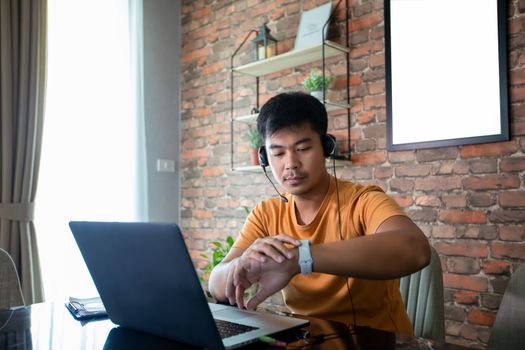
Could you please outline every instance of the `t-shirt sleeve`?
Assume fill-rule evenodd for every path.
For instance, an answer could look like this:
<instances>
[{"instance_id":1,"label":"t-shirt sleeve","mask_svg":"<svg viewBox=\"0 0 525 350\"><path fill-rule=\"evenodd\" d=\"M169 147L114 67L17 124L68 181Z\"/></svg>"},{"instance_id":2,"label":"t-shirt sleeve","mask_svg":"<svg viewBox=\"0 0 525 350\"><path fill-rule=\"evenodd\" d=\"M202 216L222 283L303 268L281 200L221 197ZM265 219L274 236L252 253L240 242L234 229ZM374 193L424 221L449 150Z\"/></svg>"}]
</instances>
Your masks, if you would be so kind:
<instances>
[{"instance_id":1,"label":"t-shirt sleeve","mask_svg":"<svg viewBox=\"0 0 525 350\"><path fill-rule=\"evenodd\" d=\"M381 188L376 186L368 186L359 197L357 205L358 209L355 213L359 216L357 221L362 223L362 232L367 235L370 234L374 234L382 223L388 218L399 215L406 216L406 215L402 208L393 199L383 192Z\"/></svg>"},{"instance_id":2,"label":"t-shirt sleeve","mask_svg":"<svg viewBox=\"0 0 525 350\"><path fill-rule=\"evenodd\" d=\"M235 241L233 247L245 250L256 240L260 238L266 237L267 235L264 223L264 211L260 202L249 214L239 235Z\"/></svg>"}]
</instances>

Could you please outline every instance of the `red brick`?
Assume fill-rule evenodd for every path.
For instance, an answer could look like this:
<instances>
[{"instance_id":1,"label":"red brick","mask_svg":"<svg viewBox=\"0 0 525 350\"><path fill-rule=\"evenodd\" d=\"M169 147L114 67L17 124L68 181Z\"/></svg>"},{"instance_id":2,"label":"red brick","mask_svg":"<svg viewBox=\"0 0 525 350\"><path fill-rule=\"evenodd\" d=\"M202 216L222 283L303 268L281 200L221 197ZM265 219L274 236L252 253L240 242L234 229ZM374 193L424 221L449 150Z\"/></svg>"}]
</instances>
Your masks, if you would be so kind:
<instances>
[{"instance_id":1,"label":"red brick","mask_svg":"<svg viewBox=\"0 0 525 350\"><path fill-rule=\"evenodd\" d=\"M209 49L207 48L201 48L182 55L181 60L182 63L186 63L199 59L206 57L209 55Z\"/></svg>"},{"instance_id":2,"label":"red brick","mask_svg":"<svg viewBox=\"0 0 525 350\"><path fill-rule=\"evenodd\" d=\"M491 326L493 324L496 317L496 313L494 312L485 311L477 309L474 308L469 311L467 317L468 321L472 324Z\"/></svg>"},{"instance_id":3,"label":"red brick","mask_svg":"<svg viewBox=\"0 0 525 350\"><path fill-rule=\"evenodd\" d=\"M427 207L437 207L441 206L441 200L436 196L428 195L424 195L422 196L418 196L416 199L416 204L420 206Z\"/></svg>"},{"instance_id":4,"label":"red brick","mask_svg":"<svg viewBox=\"0 0 525 350\"><path fill-rule=\"evenodd\" d=\"M525 243L510 243L492 242L491 247L492 257L497 258L517 258L525 261Z\"/></svg>"},{"instance_id":5,"label":"red brick","mask_svg":"<svg viewBox=\"0 0 525 350\"><path fill-rule=\"evenodd\" d=\"M483 157L500 156L514 154L517 150L517 146L515 141L506 141L508 142L493 143L477 145L472 145L462 146L460 151L460 155L462 158Z\"/></svg>"},{"instance_id":6,"label":"red brick","mask_svg":"<svg viewBox=\"0 0 525 350\"><path fill-rule=\"evenodd\" d=\"M357 74L354 74L350 76L350 86L357 86L361 84L362 84L361 76Z\"/></svg>"},{"instance_id":7,"label":"red brick","mask_svg":"<svg viewBox=\"0 0 525 350\"><path fill-rule=\"evenodd\" d=\"M519 188L520 186L520 180L518 176L508 175L487 175L480 177L470 177L463 179L463 185L465 189L474 190L486 190L491 189L498 190L496 189Z\"/></svg>"},{"instance_id":8,"label":"red brick","mask_svg":"<svg viewBox=\"0 0 525 350\"><path fill-rule=\"evenodd\" d=\"M487 274L509 274L510 272L510 265L508 262L495 260L485 260L483 263L482 267L483 271Z\"/></svg>"},{"instance_id":9,"label":"red brick","mask_svg":"<svg viewBox=\"0 0 525 350\"><path fill-rule=\"evenodd\" d=\"M349 31L351 32L355 32L363 29L370 28L382 23L384 19L382 13L378 12L374 12L367 15L351 21L349 23Z\"/></svg>"},{"instance_id":10,"label":"red brick","mask_svg":"<svg viewBox=\"0 0 525 350\"><path fill-rule=\"evenodd\" d=\"M412 196L393 195L391 197L396 201L398 205L404 208L409 207L413 204L413 200Z\"/></svg>"},{"instance_id":11,"label":"red brick","mask_svg":"<svg viewBox=\"0 0 525 350\"><path fill-rule=\"evenodd\" d=\"M503 209L497 209L492 211L489 216L489 220L494 223L500 223L511 224L509 223L523 224L525 221L525 210L521 210L511 209L507 210Z\"/></svg>"},{"instance_id":12,"label":"red brick","mask_svg":"<svg viewBox=\"0 0 525 350\"><path fill-rule=\"evenodd\" d=\"M396 176L403 177L414 177L427 176L430 174L431 166L429 165L400 165L402 166L397 166L395 169Z\"/></svg>"},{"instance_id":13,"label":"red brick","mask_svg":"<svg viewBox=\"0 0 525 350\"><path fill-rule=\"evenodd\" d=\"M452 273L463 274L467 274L474 275L480 272L480 265L478 259L474 258L462 257L447 257L446 260L447 271Z\"/></svg>"},{"instance_id":14,"label":"red brick","mask_svg":"<svg viewBox=\"0 0 525 350\"><path fill-rule=\"evenodd\" d=\"M385 63L385 57L383 53L380 54L372 55L369 57L369 65L372 69L374 67L383 66Z\"/></svg>"},{"instance_id":15,"label":"red brick","mask_svg":"<svg viewBox=\"0 0 525 350\"><path fill-rule=\"evenodd\" d=\"M509 76L510 84L513 85L520 85L525 83L525 69L521 68L520 69L516 69L509 71ZM523 19L520 19L520 25L522 30L524 29L523 26L524 22ZM512 21L511 24L512 26Z\"/></svg>"},{"instance_id":16,"label":"red brick","mask_svg":"<svg viewBox=\"0 0 525 350\"><path fill-rule=\"evenodd\" d=\"M356 119L359 124L367 124L373 121L375 117L375 113L371 111L364 111L362 112L357 114L357 115Z\"/></svg>"},{"instance_id":17,"label":"red brick","mask_svg":"<svg viewBox=\"0 0 525 350\"><path fill-rule=\"evenodd\" d=\"M432 229L432 237L437 238L446 238L444 239L450 238L454 238L455 236L455 227L451 225L442 225L438 226L433 226Z\"/></svg>"},{"instance_id":18,"label":"red brick","mask_svg":"<svg viewBox=\"0 0 525 350\"><path fill-rule=\"evenodd\" d=\"M466 207L466 199L464 195L443 195L442 198L443 202L447 208L461 208Z\"/></svg>"},{"instance_id":19,"label":"red brick","mask_svg":"<svg viewBox=\"0 0 525 350\"><path fill-rule=\"evenodd\" d=\"M367 152L355 154L352 154L351 159L352 157L352 163L355 165L376 165L384 163L386 160L386 152L384 151L374 151L372 152Z\"/></svg>"},{"instance_id":20,"label":"red brick","mask_svg":"<svg viewBox=\"0 0 525 350\"><path fill-rule=\"evenodd\" d=\"M447 288L451 288L460 290L464 290L477 291L482 292L487 291L488 287L487 279L480 277L471 276L465 275L459 275L447 273L444 273L443 277L444 287Z\"/></svg>"},{"instance_id":21,"label":"red brick","mask_svg":"<svg viewBox=\"0 0 525 350\"><path fill-rule=\"evenodd\" d=\"M455 210L449 209L451 210L443 210L439 216L439 220L445 223L454 224L483 224L487 221L485 213L479 210Z\"/></svg>"},{"instance_id":22,"label":"red brick","mask_svg":"<svg viewBox=\"0 0 525 350\"><path fill-rule=\"evenodd\" d=\"M208 177L213 177L220 176L224 174L224 167L222 166L218 166L214 167L207 167L203 169L203 176Z\"/></svg>"},{"instance_id":23,"label":"red brick","mask_svg":"<svg viewBox=\"0 0 525 350\"><path fill-rule=\"evenodd\" d=\"M479 300L479 293L470 291L458 291L454 294L454 298L457 303L462 304L477 304Z\"/></svg>"},{"instance_id":24,"label":"red brick","mask_svg":"<svg viewBox=\"0 0 525 350\"><path fill-rule=\"evenodd\" d=\"M499 237L501 240L508 241L516 241L518 242L523 240L525 236L525 226L523 225L516 226L504 225L506 226L501 226L499 230Z\"/></svg>"},{"instance_id":25,"label":"red brick","mask_svg":"<svg viewBox=\"0 0 525 350\"><path fill-rule=\"evenodd\" d=\"M367 86L368 94L373 95L384 94L385 92L385 86L384 81L373 81L367 84Z\"/></svg>"},{"instance_id":26,"label":"red brick","mask_svg":"<svg viewBox=\"0 0 525 350\"><path fill-rule=\"evenodd\" d=\"M386 105L386 99L384 95L377 95L373 96L365 96L364 101L364 106L365 110L369 110L375 108L383 107L383 109Z\"/></svg>"},{"instance_id":27,"label":"red brick","mask_svg":"<svg viewBox=\"0 0 525 350\"><path fill-rule=\"evenodd\" d=\"M208 210L195 210L191 213L194 218L203 219L208 219L212 218L212 212Z\"/></svg>"},{"instance_id":28,"label":"red brick","mask_svg":"<svg viewBox=\"0 0 525 350\"><path fill-rule=\"evenodd\" d=\"M519 0L518 3L518 8L520 13L525 13L525 0Z\"/></svg>"},{"instance_id":29,"label":"red brick","mask_svg":"<svg viewBox=\"0 0 525 350\"><path fill-rule=\"evenodd\" d=\"M415 184L415 190L426 191L434 190L447 191L461 188L461 178L458 176L428 176L430 177L417 178Z\"/></svg>"},{"instance_id":30,"label":"red brick","mask_svg":"<svg viewBox=\"0 0 525 350\"><path fill-rule=\"evenodd\" d=\"M514 86L509 92L510 92L510 102L513 103L521 102L525 101L525 87L518 87Z\"/></svg>"},{"instance_id":31,"label":"red brick","mask_svg":"<svg viewBox=\"0 0 525 350\"><path fill-rule=\"evenodd\" d=\"M499 195L499 204L503 207L525 207L525 191L513 191L511 192L500 192Z\"/></svg>"},{"instance_id":32,"label":"red brick","mask_svg":"<svg viewBox=\"0 0 525 350\"><path fill-rule=\"evenodd\" d=\"M525 135L525 121L520 121L516 120L511 123L511 134L515 136L521 135Z\"/></svg>"},{"instance_id":33,"label":"red brick","mask_svg":"<svg viewBox=\"0 0 525 350\"><path fill-rule=\"evenodd\" d=\"M374 177L377 178L389 178L393 175L393 171L392 167L375 167L374 170Z\"/></svg>"},{"instance_id":34,"label":"red brick","mask_svg":"<svg viewBox=\"0 0 525 350\"><path fill-rule=\"evenodd\" d=\"M182 152L182 156L181 154L183 160L194 159L201 157L208 158L209 154L208 150L204 149L191 149L193 150L184 151Z\"/></svg>"},{"instance_id":35,"label":"red brick","mask_svg":"<svg viewBox=\"0 0 525 350\"><path fill-rule=\"evenodd\" d=\"M224 69L224 63L222 62L218 62L204 66L202 73L204 76L219 72L220 71Z\"/></svg>"},{"instance_id":36,"label":"red brick","mask_svg":"<svg viewBox=\"0 0 525 350\"><path fill-rule=\"evenodd\" d=\"M388 158L390 162L395 163L410 162L414 160L415 158L415 152L413 151L398 151L396 152L389 152L388 154Z\"/></svg>"},{"instance_id":37,"label":"red brick","mask_svg":"<svg viewBox=\"0 0 525 350\"><path fill-rule=\"evenodd\" d=\"M466 256L471 257L486 258L488 255L488 248L486 244L481 242L470 240L457 240L453 243L437 242L433 245L439 253L444 255L451 256Z\"/></svg>"}]
</instances>

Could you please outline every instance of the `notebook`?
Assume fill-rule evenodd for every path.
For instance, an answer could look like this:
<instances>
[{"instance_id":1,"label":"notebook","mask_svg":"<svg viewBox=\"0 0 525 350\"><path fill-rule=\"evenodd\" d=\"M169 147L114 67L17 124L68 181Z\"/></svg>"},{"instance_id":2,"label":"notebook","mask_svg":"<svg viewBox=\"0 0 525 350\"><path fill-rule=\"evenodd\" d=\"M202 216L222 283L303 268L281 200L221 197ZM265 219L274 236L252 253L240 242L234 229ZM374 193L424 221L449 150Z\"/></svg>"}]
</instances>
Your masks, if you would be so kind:
<instances>
[{"instance_id":1,"label":"notebook","mask_svg":"<svg viewBox=\"0 0 525 350\"><path fill-rule=\"evenodd\" d=\"M100 222L69 222L71 230L111 321L115 324L203 348L214 349L232 349L256 341L260 337L307 326L307 320L261 312L243 310L227 305L208 303L179 228L176 224L162 223ZM217 327L233 322L242 331L233 330L231 334L222 338Z\"/></svg>"}]
</instances>

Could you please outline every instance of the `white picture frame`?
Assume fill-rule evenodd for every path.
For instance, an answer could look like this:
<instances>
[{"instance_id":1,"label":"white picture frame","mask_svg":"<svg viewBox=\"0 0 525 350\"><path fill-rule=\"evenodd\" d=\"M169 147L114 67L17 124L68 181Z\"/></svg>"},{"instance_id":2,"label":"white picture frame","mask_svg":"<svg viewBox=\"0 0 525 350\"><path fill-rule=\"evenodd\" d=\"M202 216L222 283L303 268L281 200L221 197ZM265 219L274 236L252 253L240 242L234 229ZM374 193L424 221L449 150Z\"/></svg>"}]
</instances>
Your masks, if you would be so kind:
<instances>
[{"instance_id":1,"label":"white picture frame","mask_svg":"<svg viewBox=\"0 0 525 350\"><path fill-rule=\"evenodd\" d=\"M301 49L322 44L326 38L328 29L328 25L325 25L329 18L331 13L331 2L330 2L307 11L302 12L294 47L295 50ZM324 34L323 31L323 26L325 26Z\"/></svg>"},{"instance_id":2,"label":"white picture frame","mask_svg":"<svg viewBox=\"0 0 525 350\"><path fill-rule=\"evenodd\" d=\"M506 17L506 0L385 0L385 37L387 120L387 147L390 151L503 141L509 139L508 116Z\"/></svg>"}]
</instances>

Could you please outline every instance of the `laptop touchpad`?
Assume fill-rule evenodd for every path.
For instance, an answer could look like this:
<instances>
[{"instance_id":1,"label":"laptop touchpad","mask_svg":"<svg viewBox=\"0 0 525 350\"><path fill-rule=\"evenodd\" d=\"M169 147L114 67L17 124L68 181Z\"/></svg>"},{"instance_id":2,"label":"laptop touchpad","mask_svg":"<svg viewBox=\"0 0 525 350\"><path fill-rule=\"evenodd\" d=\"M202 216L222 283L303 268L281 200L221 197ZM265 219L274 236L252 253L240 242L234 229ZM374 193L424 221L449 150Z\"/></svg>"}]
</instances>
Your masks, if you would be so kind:
<instances>
[{"instance_id":1,"label":"laptop touchpad","mask_svg":"<svg viewBox=\"0 0 525 350\"><path fill-rule=\"evenodd\" d=\"M213 313L214 317L221 319L236 320L237 320L248 317L253 317L252 313L245 312L241 310L229 309L223 309L225 310L214 311Z\"/></svg>"}]
</instances>

